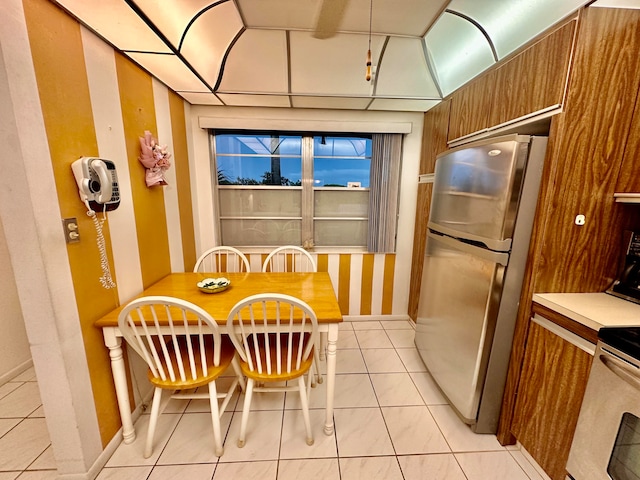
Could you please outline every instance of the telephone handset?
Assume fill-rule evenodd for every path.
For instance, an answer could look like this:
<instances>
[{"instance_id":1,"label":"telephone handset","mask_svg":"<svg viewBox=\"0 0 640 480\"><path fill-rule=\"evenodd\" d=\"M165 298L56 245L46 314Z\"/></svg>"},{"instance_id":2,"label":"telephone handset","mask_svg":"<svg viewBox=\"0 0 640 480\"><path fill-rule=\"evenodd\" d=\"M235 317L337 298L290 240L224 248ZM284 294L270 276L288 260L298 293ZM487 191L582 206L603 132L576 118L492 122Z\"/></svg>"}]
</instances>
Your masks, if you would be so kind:
<instances>
[{"instance_id":1,"label":"telephone handset","mask_svg":"<svg viewBox=\"0 0 640 480\"><path fill-rule=\"evenodd\" d=\"M119 206L120 198L118 182L115 164L111 161L98 158L88 157L82 157L72 163L72 168L78 187L81 198L86 205L88 210L98 210L110 211L114 210Z\"/></svg>"},{"instance_id":2,"label":"telephone handset","mask_svg":"<svg viewBox=\"0 0 640 480\"><path fill-rule=\"evenodd\" d=\"M80 198L87 207L87 214L93 221L97 235L97 244L100 257L100 262L103 275L98 279L105 289L115 288L116 285L111 275L103 231L103 225L106 220L105 212L115 210L120 204L120 195L115 164L111 161L92 157L83 157L73 162L71 166L78 186ZM96 211L103 211L103 218L99 220Z\"/></svg>"}]
</instances>

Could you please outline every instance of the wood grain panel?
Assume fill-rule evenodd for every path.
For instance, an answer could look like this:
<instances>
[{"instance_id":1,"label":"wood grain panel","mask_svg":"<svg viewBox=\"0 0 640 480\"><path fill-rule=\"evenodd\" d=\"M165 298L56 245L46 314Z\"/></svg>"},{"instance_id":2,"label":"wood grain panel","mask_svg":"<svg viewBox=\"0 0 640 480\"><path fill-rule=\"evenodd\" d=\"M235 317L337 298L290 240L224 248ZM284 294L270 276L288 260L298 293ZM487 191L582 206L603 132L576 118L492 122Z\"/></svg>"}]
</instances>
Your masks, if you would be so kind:
<instances>
[{"instance_id":1,"label":"wood grain panel","mask_svg":"<svg viewBox=\"0 0 640 480\"><path fill-rule=\"evenodd\" d=\"M640 228L638 211L614 203L613 197L637 94L640 71L640 10L587 8L581 14L569 88L564 112L552 120L542 184L515 332L498 434L499 441L504 444L515 442L511 429L515 400L526 343L533 293L572 292L601 292L607 288L615 276L621 245L620 239L624 228ZM586 215L586 225L577 227L573 220L577 214Z\"/></svg>"},{"instance_id":2,"label":"wood grain panel","mask_svg":"<svg viewBox=\"0 0 640 480\"><path fill-rule=\"evenodd\" d=\"M514 433L524 447L553 480L564 480L566 475L565 469L591 365L592 356L537 324L532 323L529 329L527 352L523 363L522 374L528 381L523 383L519 393L515 413L513 428Z\"/></svg>"},{"instance_id":3,"label":"wood grain panel","mask_svg":"<svg viewBox=\"0 0 640 480\"><path fill-rule=\"evenodd\" d=\"M565 114L559 120L562 124L551 152L555 167L552 178L553 189L545 204L545 228L538 253L542 260L535 274L536 292L596 292L606 290L616 274L619 244L617 240L622 233L622 209L615 204L613 196L622 161L640 79L640 11L632 10L588 8L583 18ZM584 214L587 220L585 226L575 226L574 219L576 214Z\"/></svg>"},{"instance_id":4,"label":"wood grain panel","mask_svg":"<svg viewBox=\"0 0 640 480\"><path fill-rule=\"evenodd\" d=\"M418 184L417 204L413 246L408 307L408 314L415 322L417 315L423 265L423 255L426 243L427 225L431 200L432 184ZM447 141L450 107L450 100L446 100L426 112L424 120L422 150L421 155L420 174L434 173L436 155L447 149Z\"/></svg>"},{"instance_id":5,"label":"wood grain panel","mask_svg":"<svg viewBox=\"0 0 640 480\"><path fill-rule=\"evenodd\" d=\"M575 334L595 345L598 340L598 332L586 326L537 303L533 302L532 309L532 313L537 314L553 322L566 330Z\"/></svg>"},{"instance_id":6,"label":"wood grain panel","mask_svg":"<svg viewBox=\"0 0 640 480\"><path fill-rule=\"evenodd\" d=\"M624 155L623 163L621 168L616 187L616 192L635 193L640 193L640 94L636 100L635 109Z\"/></svg>"},{"instance_id":7,"label":"wood grain panel","mask_svg":"<svg viewBox=\"0 0 640 480\"><path fill-rule=\"evenodd\" d=\"M496 70L492 70L476 78L471 82L454 93L451 97L451 114L449 126L448 139L450 141L472 133L481 131L489 127L489 117L492 99L494 95Z\"/></svg>"},{"instance_id":8,"label":"wood grain panel","mask_svg":"<svg viewBox=\"0 0 640 480\"><path fill-rule=\"evenodd\" d=\"M492 100L488 125L496 126L557 104L561 105L563 101L570 62L574 36L577 20L572 20L528 48L508 62L496 70L495 89Z\"/></svg>"}]
</instances>

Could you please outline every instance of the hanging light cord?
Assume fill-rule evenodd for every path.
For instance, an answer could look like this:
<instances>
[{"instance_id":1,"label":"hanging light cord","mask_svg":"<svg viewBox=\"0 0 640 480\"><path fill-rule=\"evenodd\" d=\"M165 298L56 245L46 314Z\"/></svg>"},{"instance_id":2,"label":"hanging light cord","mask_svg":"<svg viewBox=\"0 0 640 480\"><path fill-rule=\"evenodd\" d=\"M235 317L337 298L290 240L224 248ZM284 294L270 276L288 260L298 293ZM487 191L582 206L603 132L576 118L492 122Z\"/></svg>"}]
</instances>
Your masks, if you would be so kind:
<instances>
[{"instance_id":1,"label":"hanging light cord","mask_svg":"<svg viewBox=\"0 0 640 480\"><path fill-rule=\"evenodd\" d=\"M372 66L371 55L371 45L372 23L372 6L373 0L370 0L370 20L369 29L368 48L366 60L366 73L365 77L366 81L370 81L372 76L372 69L371 64Z\"/></svg>"}]
</instances>

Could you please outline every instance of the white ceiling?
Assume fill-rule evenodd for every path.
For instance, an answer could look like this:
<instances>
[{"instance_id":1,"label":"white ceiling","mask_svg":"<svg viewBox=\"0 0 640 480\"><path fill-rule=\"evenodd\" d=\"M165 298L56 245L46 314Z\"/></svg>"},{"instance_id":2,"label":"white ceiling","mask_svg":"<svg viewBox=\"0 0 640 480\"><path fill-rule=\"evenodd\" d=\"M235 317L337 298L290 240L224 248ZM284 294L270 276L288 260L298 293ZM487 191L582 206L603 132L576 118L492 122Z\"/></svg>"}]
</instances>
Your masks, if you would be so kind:
<instances>
[{"instance_id":1,"label":"white ceiling","mask_svg":"<svg viewBox=\"0 0 640 480\"><path fill-rule=\"evenodd\" d=\"M454 90L584 4L587 0L190 0L50 0L60 5L89 28L193 104L407 111L426 111ZM366 59L370 39L374 75L371 81L365 81Z\"/></svg>"}]
</instances>

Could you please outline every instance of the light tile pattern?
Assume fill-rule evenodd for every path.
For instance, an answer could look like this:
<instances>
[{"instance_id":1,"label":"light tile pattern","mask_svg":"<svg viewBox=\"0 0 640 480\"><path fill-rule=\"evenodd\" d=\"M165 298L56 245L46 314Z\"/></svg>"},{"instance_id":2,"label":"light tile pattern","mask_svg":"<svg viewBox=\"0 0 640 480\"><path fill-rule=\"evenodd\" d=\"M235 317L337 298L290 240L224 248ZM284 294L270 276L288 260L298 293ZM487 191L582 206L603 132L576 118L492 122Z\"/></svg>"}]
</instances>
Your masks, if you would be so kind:
<instances>
[{"instance_id":1,"label":"light tile pattern","mask_svg":"<svg viewBox=\"0 0 640 480\"><path fill-rule=\"evenodd\" d=\"M182 478L197 480L288 480L292 479L355 480L541 480L536 468L516 447L503 448L493 435L475 435L461 422L426 370L412 342L413 331L411 322L382 320L345 323L340 326L335 402L335 434L327 437L323 432L326 381L311 391L310 413L315 442L309 447L304 440L304 428L297 394L254 394L245 448L238 448L236 444L244 395L236 395L220 421L226 437L224 455L218 459L213 452L213 440L207 402L200 400L171 404L159 419L154 452L151 458L143 459L142 452L149 415L142 415L136 424L138 436L132 444L119 446L96 480L167 480ZM0 387L0 480L53 480L56 476L55 463L32 370Z\"/></svg>"}]
</instances>

